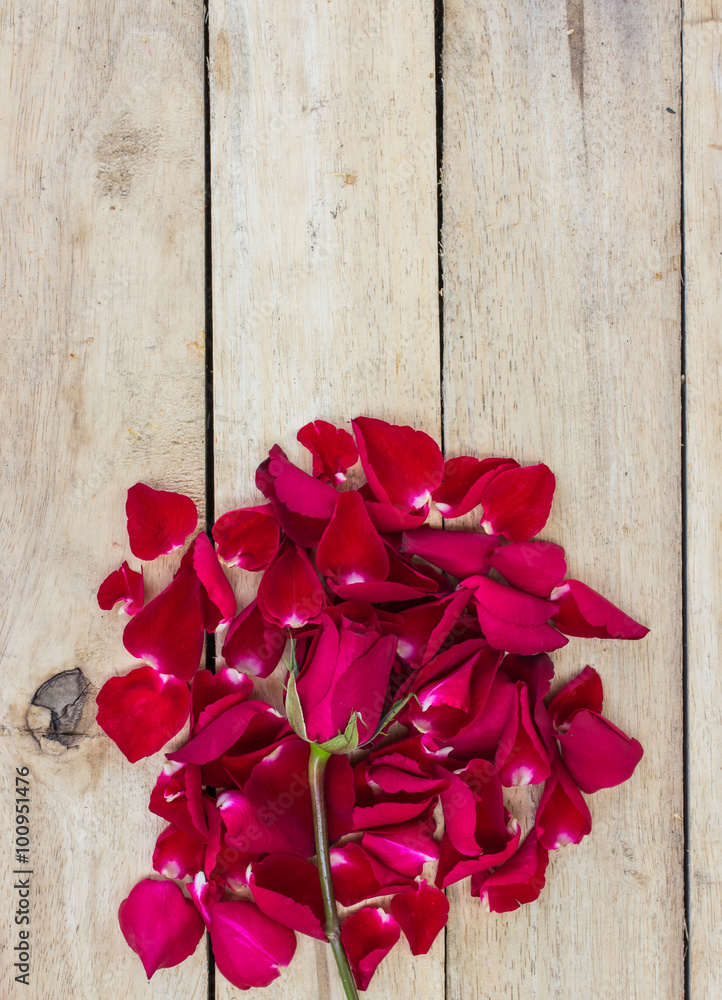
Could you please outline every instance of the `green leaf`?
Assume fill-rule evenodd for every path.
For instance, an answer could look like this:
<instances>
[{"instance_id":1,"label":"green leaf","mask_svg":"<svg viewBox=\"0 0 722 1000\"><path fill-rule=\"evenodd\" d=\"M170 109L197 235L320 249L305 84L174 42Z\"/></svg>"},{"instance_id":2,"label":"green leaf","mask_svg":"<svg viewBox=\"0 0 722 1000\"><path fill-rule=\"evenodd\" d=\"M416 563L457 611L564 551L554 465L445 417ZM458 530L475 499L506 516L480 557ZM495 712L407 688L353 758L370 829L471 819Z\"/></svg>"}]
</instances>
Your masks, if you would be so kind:
<instances>
[{"instance_id":1,"label":"green leaf","mask_svg":"<svg viewBox=\"0 0 722 1000\"><path fill-rule=\"evenodd\" d=\"M293 671L289 670L288 680L286 690L286 701L285 703L286 713L289 723L298 736L308 742L306 726L302 708L298 694L296 684L296 677Z\"/></svg>"},{"instance_id":2,"label":"green leaf","mask_svg":"<svg viewBox=\"0 0 722 1000\"><path fill-rule=\"evenodd\" d=\"M290 659L286 666L288 671L296 678L298 677L299 667L295 652L295 643L292 637L291 640L291 646Z\"/></svg>"},{"instance_id":3,"label":"green leaf","mask_svg":"<svg viewBox=\"0 0 722 1000\"><path fill-rule=\"evenodd\" d=\"M413 698L418 701L418 697L415 693L411 693L403 699L393 704L387 713L380 721L374 733L366 740L364 745L374 740L395 718L409 702Z\"/></svg>"},{"instance_id":4,"label":"green leaf","mask_svg":"<svg viewBox=\"0 0 722 1000\"><path fill-rule=\"evenodd\" d=\"M361 714L355 711L346 727L345 732L319 745L325 752L333 754L346 754L350 753L357 748L359 743L358 728L358 719Z\"/></svg>"}]
</instances>

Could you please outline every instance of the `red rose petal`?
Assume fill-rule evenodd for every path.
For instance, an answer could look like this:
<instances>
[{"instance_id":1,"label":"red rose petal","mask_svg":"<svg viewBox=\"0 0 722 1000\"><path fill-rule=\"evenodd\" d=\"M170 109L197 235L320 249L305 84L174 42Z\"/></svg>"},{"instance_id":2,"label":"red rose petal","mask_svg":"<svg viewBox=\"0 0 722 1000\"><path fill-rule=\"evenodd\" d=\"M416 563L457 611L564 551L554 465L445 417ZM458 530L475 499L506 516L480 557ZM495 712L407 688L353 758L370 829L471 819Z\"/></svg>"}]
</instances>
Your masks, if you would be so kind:
<instances>
[{"instance_id":1,"label":"red rose petal","mask_svg":"<svg viewBox=\"0 0 722 1000\"><path fill-rule=\"evenodd\" d=\"M472 895L479 896L491 912L509 912L517 909L523 904L536 900L545 884L545 873L548 862L548 851L539 844L536 834L532 831L526 838L523 844L511 858L490 874L482 873L472 877L471 889Z\"/></svg>"},{"instance_id":2,"label":"red rose petal","mask_svg":"<svg viewBox=\"0 0 722 1000\"><path fill-rule=\"evenodd\" d=\"M332 518L319 543L316 553L316 564L320 572L331 577L339 584L349 584L385 580L389 571L389 559L386 548L373 525L367 512L365 503L357 491L340 492Z\"/></svg>"},{"instance_id":3,"label":"red rose petal","mask_svg":"<svg viewBox=\"0 0 722 1000\"><path fill-rule=\"evenodd\" d=\"M518 464L511 459L491 458L480 460L465 455L445 461L442 484L431 494L438 509L445 519L459 517L473 510L481 501L481 496L486 485L501 468L516 468Z\"/></svg>"},{"instance_id":4,"label":"red rose petal","mask_svg":"<svg viewBox=\"0 0 722 1000\"><path fill-rule=\"evenodd\" d=\"M231 510L217 519L212 531L213 537L217 545L219 558L228 565L237 566L249 571L264 570L277 550L280 536L280 526L271 503L263 505Z\"/></svg>"},{"instance_id":5,"label":"red rose petal","mask_svg":"<svg viewBox=\"0 0 722 1000\"><path fill-rule=\"evenodd\" d=\"M490 555L488 561L512 586L539 597L548 598L554 588L563 580L567 570L563 547L550 542L534 541L527 541L496 548Z\"/></svg>"},{"instance_id":6,"label":"red rose petal","mask_svg":"<svg viewBox=\"0 0 722 1000\"><path fill-rule=\"evenodd\" d=\"M582 671L559 691L549 704L548 713L556 727L560 727L575 710L582 708L588 709L598 714L602 713L603 703L603 688L601 678L595 669L587 665Z\"/></svg>"},{"instance_id":7,"label":"red rose petal","mask_svg":"<svg viewBox=\"0 0 722 1000\"><path fill-rule=\"evenodd\" d=\"M484 577L472 578L475 585L474 595L477 602L477 613L483 634L492 647L509 652L529 655L552 651L565 645L569 641L546 622L555 613L557 606L552 603L503 585Z\"/></svg>"},{"instance_id":8,"label":"red rose petal","mask_svg":"<svg viewBox=\"0 0 722 1000\"><path fill-rule=\"evenodd\" d=\"M153 856L153 869L160 874L170 879L181 879L194 876L202 869L205 853L205 845L190 836L184 831L170 825L158 836Z\"/></svg>"},{"instance_id":9,"label":"red rose petal","mask_svg":"<svg viewBox=\"0 0 722 1000\"><path fill-rule=\"evenodd\" d=\"M265 621L256 600L254 600L231 622L222 650L222 655L230 666L256 677L268 677L276 668L284 652L288 636L284 630Z\"/></svg>"},{"instance_id":10,"label":"red rose petal","mask_svg":"<svg viewBox=\"0 0 722 1000\"><path fill-rule=\"evenodd\" d=\"M176 882L144 879L133 888L127 898L121 903L118 913L121 930L129 946L140 957L149 980L159 968L168 968L179 964L193 954L204 932L204 922L190 899L186 899Z\"/></svg>"},{"instance_id":11,"label":"red rose petal","mask_svg":"<svg viewBox=\"0 0 722 1000\"><path fill-rule=\"evenodd\" d=\"M390 911L407 938L413 955L427 954L441 930L446 926L449 912L449 902L442 891L422 880L413 891L398 894L390 901Z\"/></svg>"},{"instance_id":12,"label":"red rose petal","mask_svg":"<svg viewBox=\"0 0 722 1000\"><path fill-rule=\"evenodd\" d=\"M538 533L544 526L548 518L555 488L555 477L546 465L541 464L522 468L503 469L486 484L481 497L484 510L482 525L488 533L504 535L511 542L525 541Z\"/></svg>"},{"instance_id":13,"label":"red rose petal","mask_svg":"<svg viewBox=\"0 0 722 1000\"><path fill-rule=\"evenodd\" d=\"M169 675L163 675L149 666L142 666L121 677L111 677L103 686L97 696L97 723L115 743L131 763L155 753L183 728L188 718L190 706L190 696L187 684Z\"/></svg>"},{"instance_id":14,"label":"red rose petal","mask_svg":"<svg viewBox=\"0 0 722 1000\"><path fill-rule=\"evenodd\" d=\"M377 500L405 510L422 508L430 499L431 493L441 482L444 466L442 454L436 442L425 433L406 426L393 425L375 418L359 417L352 422L364 471Z\"/></svg>"},{"instance_id":15,"label":"red rose petal","mask_svg":"<svg viewBox=\"0 0 722 1000\"><path fill-rule=\"evenodd\" d=\"M197 511L194 503L189 497L173 492L156 490L139 482L128 490L126 506L127 524L131 551L139 559L150 561L181 546L197 526Z\"/></svg>"},{"instance_id":16,"label":"red rose petal","mask_svg":"<svg viewBox=\"0 0 722 1000\"><path fill-rule=\"evenodd\" d=\"M535 816L535 829L541 846L549 850L556 850L568 844L577 844L591 831L592 825L591 815L581 793L560 760L556 758L552 763L551 777L547 781Z\"/></svg>"},{"instance_id":17,"label":"red rose petal","mask_svg":"<svg viewBox=\"0 0 722 1000\"><path fill-rule=\"evenodd\" d=\"M520 681L516 684L517 696L501 736L494 761L503 785L507 787L538 784L546 780L550 773L550 763L548 754L533 724L531 714L526 684Z\"/></svg>"},{"instance_id":18,"label":"red rose petal","mask_svg":"<svg viewBox=\"0 0 722 1000\"><path fill-rule=\"evenodd\" d=\"M194 540L181 562L181 566L192 566L201 583L204 611L204 624L206 631L210 632L225 629L236 613L236 600L233 589L224 573L212 544L205 532L201 532Z\"/></svg>"},{"instance_id":19,"label":"red rose petal","mask_svg":"<svg viewBox=\"0 0 722 1000\"><path fill-rule=\"evenodd\" d=\"M97 599L101 610L111 610L118 602L123 605L121 610L131 616L136 614L142 610L144 602L144 588L143 573L132 570L125 560L119 569L112 572L103 582L98 590Z\"/></svg>"},{"instance_id":20,"label":"red rose petal","mask_svg":"<svg viewBox=\"0 0 722 1000\"><path fill-rule=\"evenodd\" d=\"M459 579L473 575L488 572L491 554L499 542L497 536L467 531L445 531L425 526L404 533L402 541L401 552L418 556Z\"/></svg>"},{"instance_id":21,"label":"red rose petal","mask_svg":"<svg viewBox=\"0 0 722 1000\"><path fill-rule=\"evenodd\" d=\"M358 450L352 436L344 429L338 428L326 421L320 419L302 426L297 435L297 440L309 450L313 457L313 476L336 485L343 483L346 479L345 472L358 461Z\"/></svg>"},{"instance_id":22,"label":"red rose petal","mask_svg":"<svg viewBox=\"0 0 722 1000\"><path fill-rule=\"evenodd\" d=\"M197 671L193 679L191 691L194 723L197 723L200 716L209 706L229 696L240 696L238 700L244 700L249 697L253 689L253 683L247 675L243 674L232 668L224 667L215 674L206 669Z\"/></svg>"},{"instance_id":23,"label":"red rose petal","mask_svg":"<svg viewBox=\"0 0 722 1000\"><path fill-rule=\"evenodd\" d=\"M635 621L602 596L579 580L567 580L553 592L552 599L558 603L558 608L552 619L561 632L571 636L603 638L638 639L648 635L649 629Z\"/></svg>"},{"instance_id":24,"label":"red rose petal","mask_svg":"<svg viewBox=\"0 0 722 1000\"><path fill-rule=\"evenodd\" d=\"M130 654L149 663L164 674L171 674L183 680L190 680L199 664L203 647L203 625L200 582L191 568L185 568L180 570L168 587L128 622L124 630L123 643Z\"/></svg>"},{"instance_id":25,"label":"red rose petal","mask_svg":"<svg viewBox=\"0 0 722 1000\"><path fill-rule=\"evenodd\" d=\"M289 965L295 953L296 939L293 931L264 914L255 904L249 901L220 901L212 908L210 931L214 957L218 970L231 983L241 990L267 986L280 976L281 969Z\"/></svg>"},{"instance_id":26,"label":"red rose petal","mask_svg":"<svg viewBox=\"0 0 722 1000\"><path fill-rule=\"evenodd\" d=\"M366 990L378 966L398 941L400 937L400 928L395 918L380 908L365 907L349 915L345 920L341 929L341 939L345 949L359 990Z\"/></svg>"},{"instance_id":27,"label":"red rose petal","mask_svg":"<svg viewBox=\"0 0 722 1000\"><path fill-rule=\"evenodd\" d=\"M571 776L582 791L592 793L604 788L613 787L629 779L643 755L641 744L635 739L631 738L602 716L582 708L572 715L565 732L556 734L561 746L564 763Z\"/></svg>"},{"instance_id":28,"label":"red rose petal","mask_svg":"<svg viewBox=\"0 0 722 1000\"><path fill-rule=\"evenodd\" d=\"M286 926L320 940L326 940L324 910L318 868L310 862L299 857L275 854L252 864L248 883L255 902L265 914Z\"/></svg>"},{"instance_id":29,"label":"red rose petal","mask_svg":"<svg viewBox=\"0 0 722 1000\"><path fill-rule=\"evenodd\" d=\"M317 616L326 602L322 585L305 550L292 543L287 543L266 571L260 583L257 598L260 609L265 619L281 627L298 628Z\"/></svg>"}]
</instances>

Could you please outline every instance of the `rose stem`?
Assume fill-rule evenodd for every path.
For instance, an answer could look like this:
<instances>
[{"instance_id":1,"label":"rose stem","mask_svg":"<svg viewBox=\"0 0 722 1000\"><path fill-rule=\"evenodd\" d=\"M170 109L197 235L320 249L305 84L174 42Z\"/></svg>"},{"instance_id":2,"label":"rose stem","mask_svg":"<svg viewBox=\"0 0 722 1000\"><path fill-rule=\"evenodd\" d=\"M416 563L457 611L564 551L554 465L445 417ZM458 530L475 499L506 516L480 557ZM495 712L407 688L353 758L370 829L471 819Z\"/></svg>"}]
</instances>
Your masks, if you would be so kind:
<instances>
[{"instance_id":1,"label":"rose stem","mask_svg":"<svg viewBox=\"0 0 722 1000\"><path fill-rule=\"evenodd\" d=\"M309 773L316 851L326 922L326 936L332 948L347 1000L359 1000L353 975L340 935L340 930L333 886L328 837L324 787L325 770L330 754L312 742L310 746Z\"/></svg>"}]
</instances>

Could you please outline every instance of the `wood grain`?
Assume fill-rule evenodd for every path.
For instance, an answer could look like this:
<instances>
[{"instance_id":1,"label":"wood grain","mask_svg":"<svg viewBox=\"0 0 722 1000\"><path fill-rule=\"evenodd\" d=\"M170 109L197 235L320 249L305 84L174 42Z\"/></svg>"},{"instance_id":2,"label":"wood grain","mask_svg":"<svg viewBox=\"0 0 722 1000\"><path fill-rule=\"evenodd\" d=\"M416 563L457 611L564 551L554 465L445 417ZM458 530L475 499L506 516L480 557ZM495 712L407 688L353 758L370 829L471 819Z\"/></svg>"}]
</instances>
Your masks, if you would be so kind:
<instances>
[{"instance_id":1,"label":"wood grain","mask_svg":"<svg viewBox=\"0 0 722 1000\"><path fill-rule=\"evenodd\" d=\"M684 41L684 111L686 345L688 570L688 766L690 911L689 915L690 997L695 1000L722 995L722 843L719 779L722 762L722 684L720 674L722 619L722 592L720 584L720 561L722 513L719 485L722 450L719 431L722 424L722 349L719 338L722 307L722 106L720 90L722 75L722 4L698 0L685 4Z\"/></svg>"},{"instance_id":2,"label":"wood grain","mask_svg":"<svg viewBox=\"0 0 722 1000\"><path fill-rule=\"evenodd\" d=\"M343 424L361 412L416 425L438 436L440 421L436 224L435 103L433 5L425 0L338 0L332 3L252 2L216 2L211 9L212 165L213 212L216 512L255 501L254 468L277 440L292 458L305 461L295 440L296 429L317 416ZM366 996L443 996L443 940L428 957L412 961L404 941L376 977ZM338 978L326 946L304 939L289 971L270 989L247 994L257 998L340 997ZM218 976L218 1000L228 1000L238 994ZM253 580L238 588L248 599Z\"/></svg>"},{"instance_id":3,"label":"wood grain","mask_svg":"<svg viewBox=\"0 0 722 1000\"><path fill-rule=\"evenodd\" d=\"M121 647L121 619L98 611L94 593L104 576L127 556L124 509L125 489L140 479L160 487L184 489L200 502L204 493L203 224L203 35L201 8L180 9L163 2L92 3L21 0L2 15L0 151L4 332L1 416L4 437L1 661L3 718L1 736L3 821L0 886L4 944L17 944L12 846L15 767L29 766L31 811L30 988L13 981L11 950L4 954L0 992L5 997L97 1000L205 996L207 984L205 947L186 966L160 972L148 986L140 961L126 946L117 923L117 907L137 879L151 872L152 845L162 824L147 812L148 795L160 766L159 759L131 767L95 724L94 693L108 677L135 665ZM88 682L78 687L77 717L69 712L64 743L50 729L52 706L59 712L69 699L56 689L30 705L40 686L60 672L78 670ZM151 570L148 590L156 591L166 566Z\"/></svg>"},{"instance_id":4,"label":"wood grain","mask_svg":"<svg viewBox=\"0 0 722 1000\"><path fill-rule=\"evenodd\" d=\"M444 48L444 405L446 446L451 454L510 454L522 463L547 462L558 474L556 501L544 537L566 546L571 576L580 577L652 628L651 635L639 644L573 640L555 662L564 680L589 662L598 668L606 686L605 714L644 743L646 756L631 782L592 797L592 837L551 857L547 887L539 902L508 916L488 916L462 885L453 892L447 956L448 1000L568 997L601 1000L677 1000L683 993L682 792L680 509L679 9L677 4L514 0L506 5L472 0L446 0Z\"/></svg>"}]
</instances>

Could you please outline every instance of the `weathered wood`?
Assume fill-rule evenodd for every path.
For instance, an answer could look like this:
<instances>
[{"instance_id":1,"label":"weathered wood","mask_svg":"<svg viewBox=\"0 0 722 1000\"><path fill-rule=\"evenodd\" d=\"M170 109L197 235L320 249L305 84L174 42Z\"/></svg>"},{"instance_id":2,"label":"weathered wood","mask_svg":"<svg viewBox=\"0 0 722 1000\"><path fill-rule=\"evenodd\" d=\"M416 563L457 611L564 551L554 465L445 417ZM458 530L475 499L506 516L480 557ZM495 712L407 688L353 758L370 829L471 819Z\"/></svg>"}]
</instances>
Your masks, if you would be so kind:
<instances>
[{"instance_id":1,"label":"weathered wood","mask_svg":"<svg viewBox=\"0 0 722 1000\"><path fill-rule=\"evenodd\" d=\"M712 0L695 0L686 4L683 31L684 71L684 127L686 339L688 570L689 837L690 909L689 917L690 997L695 1000L722 995L722 888L719 772L722 761L722 684L720 676L722 621L722 594L720 584L722 505L719 489L719 472L722 462L720 431L722 424L720 318L722 314L722 110L719 82L722 76L722 5Z\"/></svg>"},{"instance_id":2,"label":"weathered wood","mask_svg":"<svg viewBox=\"0 0 722 1000\"><path fill-rule=\"evenodd\" d=\"M558 473L558 487L552 518L542 536L566 545L571 571L650 626L652 635L638 644L573 640L555 659L565 680L588 662L598 667L606 686L605 713L644 744L646 754L632 782L591 798L594 829L584 844L554 854L540 901L509 916L487 915L462 885L453 892L447 959L448 999L581 997L657 1000L682 996L683 971L680 509L679 4L642 1L632 4L600 2L507 3L446 0L444 54L444 405L446 445L450 454L509 454L525 464L544 460Z\"/></svg>"},{"instance_id":3,"label":"weathered wood","mask_svg":"<svg viewBox=\"0 0 722 1000\"><path fill-rule=\"evenodd\" d=\"M125 945L116 919L118 905L138 878L150 873L153 843L162 825L145 808L161 759L130 766L95 724L94 692L109 676L135 665L121 647L121 619L99 611L94 596L101 579L127 555L124 509L125 489L139 479L203 498L204 380L203 341L203 12L157 1L116 4L21 0L2 15L0 145L3 284L3 527L1 656L3 716L1 739L3 823L0 886L5 945L16 945L14 866L12 846L15 767L30 768L31 967L29 988L13 982L12 950L4 951L1 995L94 1000L204 996L207 982L205 947L182 968L159 972L148 986L140 961ZM40 686L60 672L79 669L86 680L73 690L47 690L31 705ZM53 706L58 712L78 695L62 729L69 747L47 733ZM159 571L152 569L149 589L158 588Z\"/></svg>"},{"instance_id":4,"label":"weathered wood","mask_svg":"<svg viewBox=\"0 0 722 1000\"><path fill-rule=\"evenodd\" d=\"M303 458L294 433L306 422L319 416L342 424L362 412L439 431L439 363L435 203L435 110L433 5L426 0L340 0L320 4L224 2L211 7L212 164L215 364L216 511L255 501L254 469L275 440L294 458ZM437 997L443 994L443 941L439 941L429 957L412 961L405 942L377 976L367 996ZM248 995L261 998L340 997L338 978L326 946L305 939L289 971L274 987ZM237 994L219 975L216 996L229 999Z\"/></svg>"}]
</instances>

